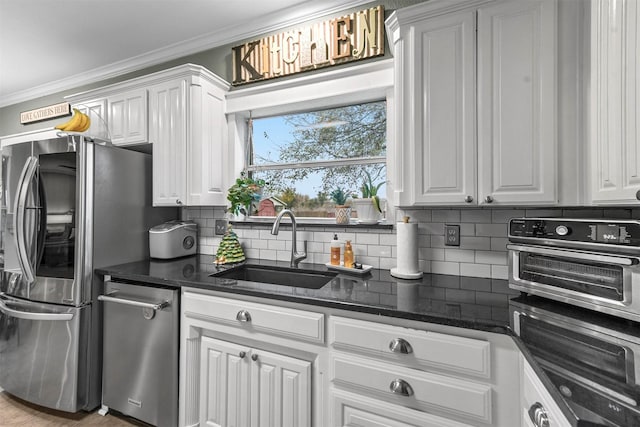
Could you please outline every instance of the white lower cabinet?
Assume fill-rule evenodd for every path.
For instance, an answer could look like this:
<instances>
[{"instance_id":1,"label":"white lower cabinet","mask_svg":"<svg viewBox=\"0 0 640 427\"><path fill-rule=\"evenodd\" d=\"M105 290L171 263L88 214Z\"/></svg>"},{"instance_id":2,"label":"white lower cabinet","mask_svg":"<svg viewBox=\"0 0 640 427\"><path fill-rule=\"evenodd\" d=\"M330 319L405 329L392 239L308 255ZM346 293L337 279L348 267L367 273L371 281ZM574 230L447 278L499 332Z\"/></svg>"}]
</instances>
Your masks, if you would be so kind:
<instances>
[{"instance_id":1,"label":"white lower cabinet","mask_svg":"<svg viewBox=\"0 0 640 427\"><path fill-rule=\"evenodd\" d=\"M383 426L396 427L470 427L470 425L457 422L423 412L389 403L385 401L370 398L362 395L334 389L331 393L331 408L335 426L354 427L379 427Z\"/></svg>"},{"instance_id":2,"label":"white lower cabinet","mask_svg":"<svg viewBox=\"0 0 640 427\"><path fill-rule=\"evenodd\" d=\"M528 362L521 356L521 367L522 380L521 401L522 427L570 427L571 423L567 419L562 413L560 409L539 379Z\"/></svg>"},{"instance_id":3,"label":"white lower cabinet","mask_svg":"<svg viewBox=\"0 0 640 427\"><path fill-rule=\"evenodd\" d=\"M523 357L512 337L508 335L276 300L197 289L183 288L181 303L180 376L179 426L241 427L374 427L465 427L540 427L529 417L529 412L539 419L548 419L551 427L564 427L569 425L559 408Z\"/></svg>"},{"instance_id":4,"label":"white lower cabinet","mask_svg":"<svg viewBox=\"0 0 640 427\"><path fill-rule=\"evenodd\" d=\"M310 425L311 362L203 336L200 349L200 425L223 426L288 426L292 427Z\"/></svg>"}]
</instances>

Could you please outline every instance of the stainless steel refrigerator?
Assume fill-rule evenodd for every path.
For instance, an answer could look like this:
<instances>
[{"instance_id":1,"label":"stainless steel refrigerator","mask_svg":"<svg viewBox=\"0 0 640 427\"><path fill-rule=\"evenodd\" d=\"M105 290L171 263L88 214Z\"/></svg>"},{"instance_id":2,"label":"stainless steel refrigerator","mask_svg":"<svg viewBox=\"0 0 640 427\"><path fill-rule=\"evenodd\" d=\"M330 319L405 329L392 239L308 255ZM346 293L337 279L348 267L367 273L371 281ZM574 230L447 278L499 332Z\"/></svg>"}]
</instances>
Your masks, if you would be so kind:
<instances>
[{"instance_id":1,"label":"stainless steel refrigerator","mask_svg":"<svg viewBox=\"0 0 640 427\"><path fill-rule=\"evenodd\" d=\"M0 387L16 396L39 405L69 412L95 409L101 402L101 308L97 301L103 286L100 277L94 274L95 268L149 258L148 229L153 225L178 217L178 210L171 208L153 208L151 198L151 155L115 147L81 135L65 135L57 138L2 146L1 241L5 261L0 282Z\"/></svg>"}]
</instances>

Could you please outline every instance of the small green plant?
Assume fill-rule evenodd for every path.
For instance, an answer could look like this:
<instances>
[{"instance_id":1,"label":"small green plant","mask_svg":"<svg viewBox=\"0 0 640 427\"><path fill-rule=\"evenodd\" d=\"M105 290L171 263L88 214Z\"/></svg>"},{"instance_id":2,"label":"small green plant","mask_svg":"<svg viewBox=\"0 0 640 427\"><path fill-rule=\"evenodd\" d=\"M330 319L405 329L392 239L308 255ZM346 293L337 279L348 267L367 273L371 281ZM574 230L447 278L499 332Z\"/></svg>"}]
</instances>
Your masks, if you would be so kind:
<instances>
[{"instance_id":1,"label":"small green plant","mask_svg":"<svg viewBox=\"0 0 640 427\"><path fill-rule=\"evenodd\" d=\"M240 177L236 179L235 183L228 190L227 200L231 203L228 211L236 215L240 214L249 215L251 214L251 204L260 200L262 189L266 184L265 180L259 179L255 180L248 176L243 170Z\"/></svg>"},{"instance_id":2,"label":"small green plant","mask_svg":"<svg viewBox=\"0 0 640 427\"><path fill-rule=\"evenodd\" d=\"M344 206L346 203L348 196L348 194L341 188L337 188L330 193L331 198L337 206Z\"/></svg>"},{"instance_id":3,"label":"small green plant","mask_svg":"<svg viewBox=\"0 0 640 427\"><path fill-rule=\"evenodd\" d=\"M377 196L377 192L384 183L385 182L381 182L377 184L374 184L370 174L368 171L365 171L366 177L361 188L362 198L371 198L374 205L379 212L381 212L381 209L379 197Z\"/></svg>"}]
</instances>

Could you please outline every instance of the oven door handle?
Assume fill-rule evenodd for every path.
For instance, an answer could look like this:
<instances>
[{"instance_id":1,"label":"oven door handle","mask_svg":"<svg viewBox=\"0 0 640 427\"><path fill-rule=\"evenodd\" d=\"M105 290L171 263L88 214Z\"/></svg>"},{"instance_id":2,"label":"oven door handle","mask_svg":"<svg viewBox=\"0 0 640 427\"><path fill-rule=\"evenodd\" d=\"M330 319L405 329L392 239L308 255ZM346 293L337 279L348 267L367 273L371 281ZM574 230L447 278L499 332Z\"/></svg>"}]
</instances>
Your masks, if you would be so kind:
<instances>
[{"instance_id":1,"label":"oven door handle","mask_svg":"<svg viewBox=\"0 0 640 427\"><path fill-rule=\"evenodd\" d=\"M633 257L608 255L597 253L592 253L580 251L564 250L536 246L516 245L508 244L506 249L513 251L530 253L544 255L555 256L565 258L569 258L578 260L593 261L606 264L612 264L626 266L630 266L639 264L639 259Z\"/></svg>"}]
</instances>

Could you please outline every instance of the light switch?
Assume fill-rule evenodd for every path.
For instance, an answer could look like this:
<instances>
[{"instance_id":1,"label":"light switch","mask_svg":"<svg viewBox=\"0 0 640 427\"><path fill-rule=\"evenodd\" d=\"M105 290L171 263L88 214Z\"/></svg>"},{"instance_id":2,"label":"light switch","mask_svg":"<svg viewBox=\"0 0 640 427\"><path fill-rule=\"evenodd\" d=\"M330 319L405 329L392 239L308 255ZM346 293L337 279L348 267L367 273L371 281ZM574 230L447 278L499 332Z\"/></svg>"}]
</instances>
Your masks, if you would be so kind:
<instances>
[{"instance_id":1,"label":"light switch","mask_svg":"<svg viewBox=\"0 0 640 427\"><path fill-rule=\"evenodd\" d=\"M223 235L226 233L227 229L227 221L225 220L215 220L215 235Z\"/></svg>"}]
</instances>

